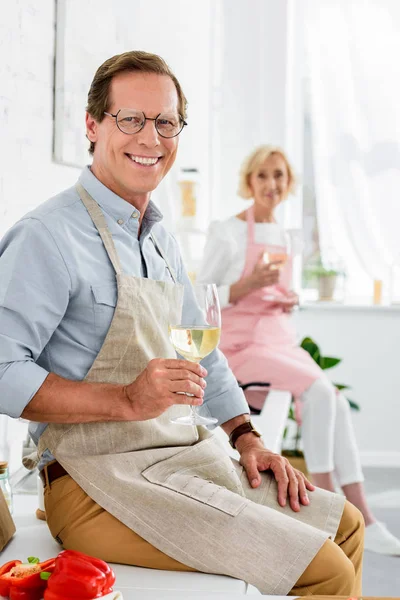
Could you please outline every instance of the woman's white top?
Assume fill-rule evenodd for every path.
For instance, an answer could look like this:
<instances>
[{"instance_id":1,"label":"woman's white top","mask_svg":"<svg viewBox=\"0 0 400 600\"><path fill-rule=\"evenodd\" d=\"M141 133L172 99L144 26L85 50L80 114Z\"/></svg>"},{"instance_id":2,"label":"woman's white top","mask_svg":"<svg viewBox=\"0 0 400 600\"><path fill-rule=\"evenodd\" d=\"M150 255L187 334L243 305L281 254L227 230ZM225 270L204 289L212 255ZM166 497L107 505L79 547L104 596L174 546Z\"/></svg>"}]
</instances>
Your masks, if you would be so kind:
<instances>
[{"instance_id":1,"label":"woman's white top","mask_svg":"<svg viewBox=\"0 0 400 600\"><path fill-rule=\"evenodd\" d=\"M196 283L213 283L217 285L221 309L229 306L230 286L239 280L245 265L247 245L247 222L234 216L224 221L215 221L211 223L208 230L206 243L202 262L196 278ZM278 223L255 223L254 240L257 244L285 245L285 231ZM299 250L294 247L290 229L286 232L291 236L292 242L292 254Z\"/></svg>"}]
</instances>

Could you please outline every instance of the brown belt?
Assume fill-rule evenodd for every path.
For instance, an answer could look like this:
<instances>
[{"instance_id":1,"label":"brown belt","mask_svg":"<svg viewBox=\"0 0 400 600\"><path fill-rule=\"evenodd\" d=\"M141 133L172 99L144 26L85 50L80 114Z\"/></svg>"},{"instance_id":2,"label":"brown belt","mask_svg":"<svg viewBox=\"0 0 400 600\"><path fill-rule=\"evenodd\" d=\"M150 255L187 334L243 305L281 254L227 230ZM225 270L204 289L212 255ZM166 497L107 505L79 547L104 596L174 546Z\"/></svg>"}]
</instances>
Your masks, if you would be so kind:
<instances>
[{"instance_id":1,"label":"brown belt","mask_svg":"<svg viewBox=\"0 0 400 600\"><path fill-rule=\"evenodd\" d=\"M68 475L67 471L63 468L61 464L56 461L48 464L41 470L39 474L44 484L50 484L57 479L65 475Z\"/></svg>"}]
</instances>

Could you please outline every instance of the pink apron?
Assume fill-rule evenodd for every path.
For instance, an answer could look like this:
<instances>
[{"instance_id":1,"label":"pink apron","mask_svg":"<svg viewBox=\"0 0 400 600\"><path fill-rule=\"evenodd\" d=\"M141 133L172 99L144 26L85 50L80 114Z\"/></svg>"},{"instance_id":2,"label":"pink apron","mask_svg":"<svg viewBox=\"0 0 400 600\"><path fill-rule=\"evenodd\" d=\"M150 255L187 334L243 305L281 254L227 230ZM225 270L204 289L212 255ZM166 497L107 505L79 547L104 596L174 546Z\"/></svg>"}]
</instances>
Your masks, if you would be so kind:
<instances>
[{"instance_id":1,"label":"pink apron","mask_svg":"<svg viewBox=\"0 0 400 600\"><path fill-rule=\"evenodd\" d=\"M220 348L225 355L237 380L243 383L258 381L271 382L271 388L290 391L295 398L296 416L300 422L300 408L298 400L303 392L317 379L321 378L322 371L308 353L298 346L296 333L290 314L284 312L279 303L279 298L285 298L291 286L292 266L291 256L281 271L279 284L258 289L245 296L234 305L222 310L222 332ZM254 240L254 210L252 206L247 212L248 237L245 267L240 278L251 274L262 251L277 252L285 251L284 248L263 244L257 244Z\"/></svg>"}]
</instances>

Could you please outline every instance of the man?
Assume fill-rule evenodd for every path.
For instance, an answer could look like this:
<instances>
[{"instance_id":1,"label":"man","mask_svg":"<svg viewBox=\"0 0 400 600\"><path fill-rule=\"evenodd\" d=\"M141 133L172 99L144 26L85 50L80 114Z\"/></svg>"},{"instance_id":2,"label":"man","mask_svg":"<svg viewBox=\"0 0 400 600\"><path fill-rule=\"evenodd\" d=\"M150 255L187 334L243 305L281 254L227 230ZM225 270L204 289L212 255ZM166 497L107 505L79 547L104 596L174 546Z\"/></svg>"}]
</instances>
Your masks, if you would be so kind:
<instances>
[{"instance_id":1,"label":"man","mask_svg":"<svg viewBox=\"0 0 400 600\"><path fill-rule=\"evenodd\" d=\"M186 123L186 99L176 78L160 57L142 52L129 52L109 59L97 70L89 92L85 127L94 163L84 169L77 185L44 203L19 221L2 240L0 264L0 406L3 413L32 420L30 430L39 450L48 525L53 535L65 548L74 548L111 561L163 569L192 570L226 574L255 584L263 593L328 594L360 595L363 528L360 513L338 496L315 488L283 458L267 450L250 425L247 405L221 353L214 351L202 366L176 359L168 340L168 323L179 318L180 311L194 311L189 281L173 238L162 228L160 213L149 197L174 163L180 134ZM172 425L170 418L187 412L189 402L216 417L241 455L241 465L231 462L206 429Z\"/></svg>"}]
</instances>

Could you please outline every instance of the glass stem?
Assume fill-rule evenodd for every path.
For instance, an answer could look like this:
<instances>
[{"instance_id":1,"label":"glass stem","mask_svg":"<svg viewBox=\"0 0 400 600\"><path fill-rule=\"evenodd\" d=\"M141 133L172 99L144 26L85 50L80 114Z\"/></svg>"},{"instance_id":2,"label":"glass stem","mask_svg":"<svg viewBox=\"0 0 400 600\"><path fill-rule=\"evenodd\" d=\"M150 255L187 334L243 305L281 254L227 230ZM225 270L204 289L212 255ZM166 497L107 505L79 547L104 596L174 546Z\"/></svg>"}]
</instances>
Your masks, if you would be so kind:
<instances>
[{"instance_id":1,"label":"glass stem","mask_svg":"<svg viewBox=\"0 0 400 600\"><path fill-rule=\"evenodd\" d=\"M194 405L190 405L191 415L192 418L194 422L196 422L198 414L197 409L198 408ZM194 362L200 365L201 359L199 360L195 360L191 362Z\"/></svg>"}]
</instances>

